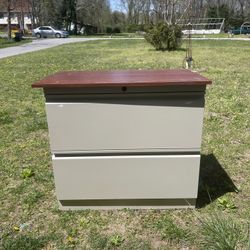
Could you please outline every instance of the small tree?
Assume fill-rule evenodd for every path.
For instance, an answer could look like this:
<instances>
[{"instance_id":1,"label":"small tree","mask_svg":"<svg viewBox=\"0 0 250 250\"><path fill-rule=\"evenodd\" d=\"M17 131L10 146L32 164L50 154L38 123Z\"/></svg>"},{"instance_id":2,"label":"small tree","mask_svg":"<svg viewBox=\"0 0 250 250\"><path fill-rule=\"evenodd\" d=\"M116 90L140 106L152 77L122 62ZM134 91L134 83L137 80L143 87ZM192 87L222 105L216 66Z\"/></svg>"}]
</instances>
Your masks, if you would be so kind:
<instances>
[{"instance_id":1,"label":"small tree","mask_svg":"<svg viewBox=\"0 0 250 250\"><path fill-rule=\"evenodd\" d=\"M178 49L181 45L181 41L182 33L181 28L177 25L173 24L159 23L155 25L152 25L146 29L145 40L154 46L156 50L160 50L164 51L166 50L170 51Z\"/></svg>"}]
</instances>

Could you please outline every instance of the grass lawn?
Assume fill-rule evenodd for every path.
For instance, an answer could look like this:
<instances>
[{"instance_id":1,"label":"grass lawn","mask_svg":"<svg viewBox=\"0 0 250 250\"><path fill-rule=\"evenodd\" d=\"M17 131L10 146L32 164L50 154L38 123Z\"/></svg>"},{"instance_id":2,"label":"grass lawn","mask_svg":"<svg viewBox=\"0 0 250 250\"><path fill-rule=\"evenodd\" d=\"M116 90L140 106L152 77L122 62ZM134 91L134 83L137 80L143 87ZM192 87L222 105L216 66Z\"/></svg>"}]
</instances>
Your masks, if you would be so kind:
<instances>
[{"instance_id":1,"label":"grass lawn","mask_svg":"<svg viewBox=\"0 0 250 250\"><path fill-rule=\"evenodd\" d=\"M227 33L221 33L219 34L204 34L206 35L200 34L195 34L191 36L194 38L249 38L250 36L248 35L235 35L231 36ZM143 37L142 33L141 35L136 33L114 33L113 35L112 33L112 38L143 38ZM108 38L111 36L108 34L97 34L95 35L70 35L71 38L75 37L79 38L80 37L87 37L85 38L94 37L99 37Z\"/></svg>"},{"instance_id":2,"label":"grass lawn","mask_svg":"<svg viewBox=\"0 0 250 250\"><path fill-rule=\"evenodd\" d=\"M0 49L3 48L9 47L16 46L31 42L33 40L29 39L22 40L19 42L17 42L12 39L13 40L9 40L5 38L1 38L0 36Z\"/></svg>"},{"instance_id":3,"label":"grass lawn","mask_svg":"<svg viewBox=\"0 0 250 250\"><path fill-rule=\"evenodd\" d=\"M142 35L135 33L114 33L113 35L112 33L112 38L143 38L143 35ZM110 38L110 36L111 34L104 33L102 34L86 35L70 35L70 38L74 38L74 37L78 38L82 37L87 38L93 38L91 37L97 38L95 37L100 38Z\"/></svg>"},{"instance_id":4,"label":"grass lawn","mask_svg":"<svg viewBox=\"0 0 250 250\"><path fill-rule=\"evenodd\" d=\"M0 249L174 249L249 249L250 187L249 183L250 153L250 43L235 41L194 41L193 46L193 54L197 71L213 80L213 85L209 86L207 92L202 147L201 176L199 191L198 210L143 210L85 211L63 212L58 210L55 194L43 94L41 89L31 89L31 84L35 81L55 72L65 70L98 70L170 68L181 68L185 53L184 49L174 52L156 52L142 40L104 40L64 45L59 47L0 60L0 207Z\"/></svg>"},{"instance_id":5,"label":"grass lawn","mask_svg":"<svg viewBox=\"0 0 250 250\"><path fill-rule=\"evenodd\" d=\"M232 36L227 33L221 33L219 34L206 34L204 35L200 34L202 35L196 34L198 35L193 35L193 37L204 38L202 37L209 38L249 38L249 35L239 34L241 35L234 35Z\"/></svg>"}]
</instances>

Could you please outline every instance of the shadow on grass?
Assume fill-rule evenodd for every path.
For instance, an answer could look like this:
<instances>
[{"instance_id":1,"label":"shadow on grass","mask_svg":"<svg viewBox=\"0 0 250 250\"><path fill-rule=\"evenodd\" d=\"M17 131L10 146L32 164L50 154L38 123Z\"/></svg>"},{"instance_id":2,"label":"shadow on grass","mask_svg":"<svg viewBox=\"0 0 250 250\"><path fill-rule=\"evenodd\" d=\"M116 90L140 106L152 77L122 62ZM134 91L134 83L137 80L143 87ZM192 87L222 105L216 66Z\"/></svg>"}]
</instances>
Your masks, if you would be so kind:
<instances>
[{"instance_id":1,"label":"shadow on grass","mask_svg":"<svg viewBox=\"0 0 250 250\"><path fill-rule=\"evenodd\" d=\"M216 158L212 153L208 155L201 155L200 173L199 186L197 203L196 208L200 208L204 207L218 198L229 192L237 192L238 190L229 176L220 164Z\"/></svg>"}]
</instances>

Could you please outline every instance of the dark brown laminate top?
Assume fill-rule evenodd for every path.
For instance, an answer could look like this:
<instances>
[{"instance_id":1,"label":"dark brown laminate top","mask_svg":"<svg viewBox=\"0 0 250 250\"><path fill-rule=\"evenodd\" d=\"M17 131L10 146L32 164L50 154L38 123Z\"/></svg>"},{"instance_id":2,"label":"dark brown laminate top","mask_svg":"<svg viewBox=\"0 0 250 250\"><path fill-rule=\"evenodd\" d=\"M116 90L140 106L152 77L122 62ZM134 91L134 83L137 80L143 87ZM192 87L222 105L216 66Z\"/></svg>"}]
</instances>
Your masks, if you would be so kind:
<instances>
[{"instance_id":1,"label":"dark brown laminate top","mask_svg":"<svg viewBox=\"0 0 250 250\"><path fill-rule=\"evenodd\" d=\"M133 87L153 86L155 87L159 86L198 85L202 85L211 84L212 82L206 78L197 73L192 72L188 70L131 70L127 71L98 71L94 72L86 71L80 71L60 72L49 76L39 81L32 84L32 88L66 88L89 87L120 87L124 86Z\"/></svg>"}]
</instances>

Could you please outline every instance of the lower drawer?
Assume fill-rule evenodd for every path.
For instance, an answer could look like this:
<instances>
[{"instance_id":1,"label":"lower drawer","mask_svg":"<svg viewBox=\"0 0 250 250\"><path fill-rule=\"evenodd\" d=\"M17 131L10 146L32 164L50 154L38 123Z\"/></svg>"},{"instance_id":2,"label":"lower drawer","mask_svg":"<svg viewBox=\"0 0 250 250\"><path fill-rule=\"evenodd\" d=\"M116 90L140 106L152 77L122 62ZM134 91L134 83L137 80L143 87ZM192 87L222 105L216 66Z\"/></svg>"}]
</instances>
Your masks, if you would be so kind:
<instances>
[{"instance_id":1,"label":"lower drawer","mask_svg":"<svg viewBox=\"0 0 250 250\"><path fill-rule=\"evenodd\" d=\"M135 199L191 199L197 197L199 171L200 155L143 155L129 156L97 156L75 157L53 157L53 164L57 196L59 200L92 200Z\"/></svg>"}]
</instances>

